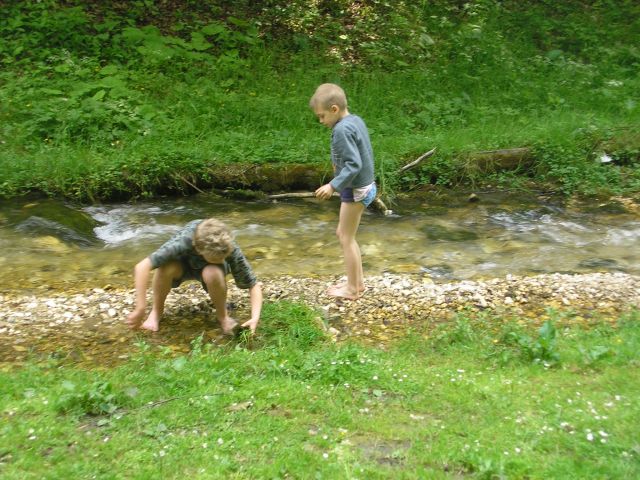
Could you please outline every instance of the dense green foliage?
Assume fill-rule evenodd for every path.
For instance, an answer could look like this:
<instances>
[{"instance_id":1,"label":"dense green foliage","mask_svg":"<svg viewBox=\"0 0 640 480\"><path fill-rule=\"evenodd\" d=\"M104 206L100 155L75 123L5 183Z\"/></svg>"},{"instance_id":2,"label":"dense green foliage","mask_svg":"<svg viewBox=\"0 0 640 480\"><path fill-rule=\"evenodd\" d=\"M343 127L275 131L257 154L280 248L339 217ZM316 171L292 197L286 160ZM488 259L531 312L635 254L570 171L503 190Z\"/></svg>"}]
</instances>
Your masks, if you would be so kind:
<instances>
[{"instance_id":1,"label":"dense green foliage","mask_svg":"<svg viewBox=\"0 0 640 480\"><path fill-rule=\"evenodd\" d=\"M614 322L592 318L587 328L568 312L550 312L551 320L538 329L526 318L508 320L485 313L473 316L462 314L453 322L407 334L405 339L383 351L354 343L332 344L316 321L316 313L300 305L282 302L266 305L263 324L251 346L241 339L221 348L194 338L190 354L174 355L169 347L153 346L142 338L131 344L131 359L116 369L89 370L66 364L63 357L30 362L26 367L0 373L0 476L5 479L56 478L317 478L321 479L388 478L418 479L429 478L637 478L640 473L637 438L640 329L637 312L631 312Z\"/></svg>"},{"instance_id":2,"label":"dense green foliage","mask_svg":"<svg viewBox=\"0 0 640 480\"><path fill-rule=\"evenodd\" d=\"M529 178L558 185L566 192L639 191L640 121L640 6L634 1L593 0L560 2L477 0L469 2L432 1L406 2L333 0L252 2L246 1L141 0L128 2L41 1L4 1L0 21L0 195L11 196L32 190L90 200L192 190L193 185L209 186L224 164L326 163L328 139L306 105L318 82L339 82L348 93L352 112L362 115L371 130L381 183L389 190L431 182L449 186L471 181L516 183ZM536 163L516 172L478 173L468 161L470 151L530 146ZM437 145L439 154L421 169L399 178L393 173L400 164ZM596 160L606 151L614 160L604 165Z\"/></svg>"}]
</instances>

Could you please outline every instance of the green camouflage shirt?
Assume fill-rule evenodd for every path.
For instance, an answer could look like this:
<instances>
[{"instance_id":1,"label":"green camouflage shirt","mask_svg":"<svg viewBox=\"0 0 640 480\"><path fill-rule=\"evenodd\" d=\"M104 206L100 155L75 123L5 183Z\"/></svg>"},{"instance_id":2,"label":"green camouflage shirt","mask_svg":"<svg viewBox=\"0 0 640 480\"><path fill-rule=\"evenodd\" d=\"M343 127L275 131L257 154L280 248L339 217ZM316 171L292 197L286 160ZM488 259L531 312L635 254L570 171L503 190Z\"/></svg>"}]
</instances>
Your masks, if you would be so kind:
<instances>
[{"instance_id":1,"label":"green camouflage shirt","mask_svg":"<svg viewBox=\"0 0 640 480\"><path fill-rule=\"evenodd\" d=\"M196 252L193 246L193 239L197 226L204 220L195 220L190 222L179 232L149 256L153 269L175 260L180 261L184 267L192 272L201 272L203 268L209 264L201 255ZM254 286L257 280L246 258L235 242L231 254L225 258L222 265L225 275L231 273L238 288L248 289Z\"/></svg>"}]
</instances>

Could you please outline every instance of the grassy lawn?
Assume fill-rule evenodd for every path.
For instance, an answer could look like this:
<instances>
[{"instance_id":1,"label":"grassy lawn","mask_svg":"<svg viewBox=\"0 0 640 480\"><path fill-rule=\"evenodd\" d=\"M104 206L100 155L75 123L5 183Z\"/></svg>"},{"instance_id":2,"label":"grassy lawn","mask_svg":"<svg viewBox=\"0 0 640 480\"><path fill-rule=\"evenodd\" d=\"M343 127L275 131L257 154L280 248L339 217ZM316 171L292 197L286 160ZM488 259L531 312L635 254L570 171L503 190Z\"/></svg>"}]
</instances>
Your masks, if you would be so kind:
<instances>
[{"instance_id":1,"label":"grassy lawn","mask_svg":"<svg viewBox=\"0 0 640 480\"><path fill-rule=\"evenodd\" d=\"M636 430L640 412L638 363L640 348L640 326L637 312L589 327L545 324L540 330L523 330L516 320L461 316L451 323L428 331L408 332L404 340L384 351L352 343L336 344L324 336L314 312L300 305L280 302L266 306L262 330L255 339L240 338L223 347L204 344L196 337L190 354L176 357L168 347L156 350L140 339L131 345L135 358L112 370L79 368L59 360L35 361L25 368L0 373L0 477L7 479L56 478L467 478L637 478L640 474L640 438Z\"/></svg>"}]
</instances>

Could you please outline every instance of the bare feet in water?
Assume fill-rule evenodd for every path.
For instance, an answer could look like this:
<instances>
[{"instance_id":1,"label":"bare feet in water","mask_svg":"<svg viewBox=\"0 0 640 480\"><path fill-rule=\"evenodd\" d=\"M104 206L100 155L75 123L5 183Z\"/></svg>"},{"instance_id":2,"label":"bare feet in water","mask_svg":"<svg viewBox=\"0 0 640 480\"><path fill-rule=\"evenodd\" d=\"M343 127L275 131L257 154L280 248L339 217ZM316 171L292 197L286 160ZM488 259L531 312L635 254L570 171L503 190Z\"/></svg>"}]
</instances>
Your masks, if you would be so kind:
<instances>
[{"instance_id":1,"label":"bare feet in water","mask_svg":"<svg viewBox=\"0 0 640 480\"><path fill-rule=\"evenodd\" d=\"M159 325L160 317L153 309L150 313L147 319L142 324L142 320L144 317L145 311L143 307L142 309L137 309L130 313L127 318L126 322L128 326L132 329L143 329L155 332L159 331Z\"/></svg>"},{"instance_id":2,"label":"bare feet in water","mask_svg":"<svg viewBox=\"0 0 640 480\"><path fill-rule=\"evenodd\" d=\"M152 332L157 332L159 329L159 324L160 318L154 310L152 310L149 315L146 321L142 324L140 328L148 330Z\"/></svg>"}]
</instances>

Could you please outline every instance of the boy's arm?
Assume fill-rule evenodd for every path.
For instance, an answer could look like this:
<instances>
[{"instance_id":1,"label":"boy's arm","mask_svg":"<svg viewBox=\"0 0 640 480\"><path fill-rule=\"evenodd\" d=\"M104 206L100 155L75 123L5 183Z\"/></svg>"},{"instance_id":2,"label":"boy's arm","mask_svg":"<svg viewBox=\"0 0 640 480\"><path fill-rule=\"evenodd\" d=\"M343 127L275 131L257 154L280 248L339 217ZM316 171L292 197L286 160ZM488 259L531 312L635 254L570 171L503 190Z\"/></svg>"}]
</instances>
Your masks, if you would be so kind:
<instances>
[{"instance_id":1,"label":"boy's arm","mask_svg":"<svg viewBox=\"0 0 640 480\"><path fill-rule=\"evenodd\" d=\"M360 172L363 167L363 162L355 140L356 133L348 129L339 129L334 131L333 138L333 150L336 155L340 157L342 167L338 174L329 184L333 190L340 191L346 186L350 184L351 180ZM322 189L327 186L326 185L320 188Z\"/></svg>"},{"instance_id":2,"label":"boy's arm","mask_svg":"<svg viewBox=\"0 0 640 480\"><path fill-rule=\"evenodd\" d=\"M146 303L146 293L149 279L152 268L151 258L147 257L137 264L134 269L134 283L136 298L136 305L133 311L127 316L127 323L132 327L136 328L141 324L145 313Z\"/></svg>"},{"instance_id":3,"label":"boy's arm","mask_svg":"<svg viewBox=\"0 0 640 480\"><path fill-rule=\"evenodd\" d=\"M236 282L236 286L244 289L248 288L249 292L251 309L251 319L241 325L243 327L249 327L254 334L260 319L263 298L261 285L258 281L249 263L239 247L236 246L231 254L227 259L232 274Z\"/></svg>"},{"instance_id":4,"label":"boy's arm","mask_svg":"<svg viewBox=\"0 0 640 480\"><path fill-rule=\"evenodd\" d=\"M251 319L248 321L242 324L242 327L249 327L252 333L254 334L260 320L263 298L262 292L261 283L258 282L252 286L249 290L250 301L251 309Z\"/></svg>"}]
</instances>

